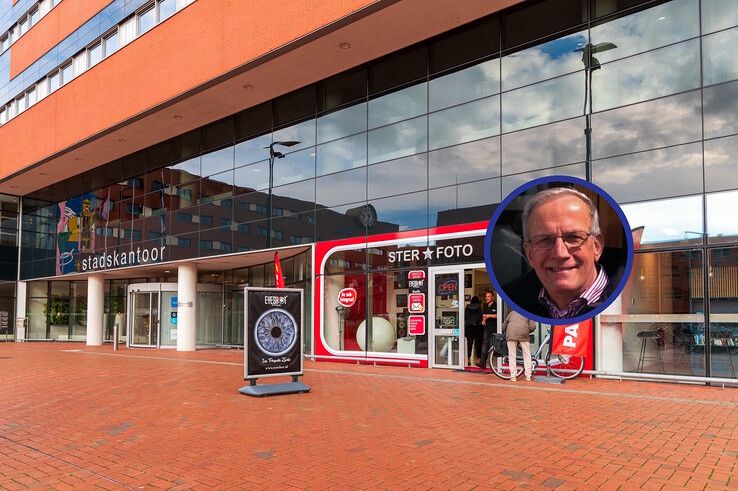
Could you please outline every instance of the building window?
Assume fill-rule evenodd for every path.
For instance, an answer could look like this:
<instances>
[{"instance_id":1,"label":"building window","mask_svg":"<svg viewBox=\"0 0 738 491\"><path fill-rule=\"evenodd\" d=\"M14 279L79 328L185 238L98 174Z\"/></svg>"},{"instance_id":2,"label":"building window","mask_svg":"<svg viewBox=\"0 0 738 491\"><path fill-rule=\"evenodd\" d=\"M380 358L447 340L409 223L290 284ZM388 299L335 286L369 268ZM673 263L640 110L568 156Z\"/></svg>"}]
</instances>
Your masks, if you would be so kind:
<instances>
[{"instance_id":1,"label":"building window","mask_svg":"<svg viewBox=\"0 0 738 491\"><path fill-rule=\"evenodd\" d=\"M16 100L17 111L17 115L23 112L26 108L26 100L25 95Z\"/></svg>"},{"instance_id":2,"label":"building window","mask_svg":"<svg viewBox=\"0 0 738 491\"><path fill-rule=\"evenodd\" d=\"M177 238L177 245L181 246L182 247L190 247L191 245L191 239L183 238Z\"/></svg>"},{"instance_id":3,"label":"building window","mask_svg":"<svg viewBox=\"0 0 738 491\"><path fill-rule=\"evenodd\" d=\"M176 12L176 0L160 0L159 5L159 21L162 22L168 18Z\"/></svg>"},{"instance_id":4,"label":"building window","mask_svg":"<svg viewBox=\"0 0 738 491\"><path fill-rule=\"evenodd\" d=\"M191 223L193 220L193 216L192 214L184 213L177 213L176 218L177 222L186 222Z\"/></svg>"},{"instance_id":5,"label":"building window","mask_svg":"<svg viewBox=\"0 0 738 491\"><path fill-rule=\"evenodd\" d=\"M257 235L261 237L266 237L267 235L267 229L264 227L257 227Z\"/></svg>"},{"instance_id":6,"label":"building window","mask_svg":"<svg viewBox=\"0 0 738 491\"><path fill-rule=\"evenodd\" d=\"M284 209L282 208L275 207L273 210L273 216L283 216L284 214Z\"/></svg>"},{"instance_id":7,"label":"building window","mask_svg":"<svg viewBox=\"0 0 738 491\"><path fill-rule=\"evenodd\" d=\"M107 57L112 55L118 48L118 34L117 30L109 35L103 38L104 51L104 56Z\"/></svg>"},{"instance_id":8,"label":"building window","mask_svg":"<svg viewBox=\"0 0 738 491\"><path fill-rule=\"evenodd\" d=\"M212 225L213 219L213 217L211 216L205 215L201 215L200 218L200 224L203 225L208 225L208 226Z\"/></svg>"},{"instance_id":9,"label":"building window","mask_svg":"<svg viewBox=\"0 0 738 491\"><path fill-rule=\"evenodd\" d=\"M28 31L30 27L30 20L28 16L25 16L24 18L20 20L18 25L19 29L19 34L21 35Z\"/></svg>"},{"instance_id":10,"label":"building window","mask_svg":"<svg viewBox=\"0 0 738 491\"><path fill-rule=\"evenodd\" d=\"M91 67L97 64L102 58L102 44L99 42L89 48L88 53L89 58L88 61L88 65Z\"/></svg>"},{"instance_id":11,"label":"building window","mask_svg":"<svg viewBox=\"0 0 738 491\"><path fill-rule=\"evenodd\" d=\"M3 107L4 108L0 108L0 125L5 124L7 121L7 116L5 108Z\"/></svg>"},{"instance_id":12,"label":"building window","mask_svg":"<svg viewBox=\"0 0 738 491\"><path fill-rule=\"evenodd\" d=\"M0 39L0 51L4 51L8 49L10 46L10 42L9 35L6 35L1 38Z\"/></svg>"},{"instance_id":13,"label":"building window","mask_svg":"<svg viewBox=\"0 0 738 491\"><path fill-rule=\"evenodd\" d=\"M40 14L38 8L35 8L29 13L30 23L31 26L35 25L40 19Z\"/></svg>"},{"instance_id":14,"label":"building window","mask_svg":"<svg viewBox=\"0 0 738 491\"><path fill-rule=\"evenodd\" d=\"M37 95L36 88L34 87L26 93L27 99L27 107L31 107L33 105L37 102Z\"/></svg>"},{"instance_id":15,"label":"building window","mask_svg":"<svg viewBox=\"0 0 738 491\"><path fill-rule=\"evenodd\" d=\"M56 91L60 86L61 82L61 75L59 71L55 71L49 78L49 93Z\"/></svg>"},{"instance_id":16,"label":"building window","mask_svg":"<svg viewBox=\"0 0 738 491\"><path fill-rule=\"evenodd\" d=\"M61 70L61 85L69 83L73 78L73 67L71 62L66 65L61 67L60 72Z\"/></svg>"},{"instance_id":17,"label":"building window","mask_svg":"<svg viewBox=\"0 0 738 491\"><path fill-rule=\"evenodd\" d=\"M156 23L156 11L154 5L150 5L149 7L141 11L138 15L138 35L142 35L153 27Z\"/></svg>"}]
</instances>

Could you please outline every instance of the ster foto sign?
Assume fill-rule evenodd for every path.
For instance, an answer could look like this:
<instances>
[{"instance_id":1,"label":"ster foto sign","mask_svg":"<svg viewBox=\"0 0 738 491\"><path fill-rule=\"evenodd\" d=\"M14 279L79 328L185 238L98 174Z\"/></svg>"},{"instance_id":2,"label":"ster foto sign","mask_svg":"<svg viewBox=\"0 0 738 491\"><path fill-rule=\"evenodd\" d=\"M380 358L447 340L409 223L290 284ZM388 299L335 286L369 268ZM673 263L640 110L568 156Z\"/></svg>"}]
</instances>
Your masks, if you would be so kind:
<instances>
[{"instance_id":1,"label":"ster foto sign","mask_svg":"<svg viewBox=\"0 0 738 491\"><path fill-rule=\"evenodd\" d=\"M454 259L467 258L473 255L474 249L471 244L459 244L433 247L427 247L424 249L410 249L398 251L388 251L388 263L403 262L411 262L421 260L422 253L422 260L431 260Z\"/></svg>"},{"instance_id":2,"label":"ster foto sign","mask_svg":"<svg viewBox=\"0 0 738 491\"><path fill-rule=\"evenodd\" d=\"M85 258L81 261L82 271L99 270L127 266L157 262L163 258L164 250L166 246L160 246L142 250L139 246L135 251L124 252L120 253L117 250L112 253L105 253Z\"/></svg>"}]
</instances>

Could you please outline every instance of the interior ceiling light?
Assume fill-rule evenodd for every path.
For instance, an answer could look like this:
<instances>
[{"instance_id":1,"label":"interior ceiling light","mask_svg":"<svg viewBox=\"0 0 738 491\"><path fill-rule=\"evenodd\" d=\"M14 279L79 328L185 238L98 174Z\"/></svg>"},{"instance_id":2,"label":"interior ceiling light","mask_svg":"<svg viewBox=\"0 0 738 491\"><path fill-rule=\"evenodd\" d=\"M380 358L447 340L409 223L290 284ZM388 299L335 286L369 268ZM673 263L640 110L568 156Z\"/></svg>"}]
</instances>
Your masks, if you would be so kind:
<instances>
[{"instance_id":1,"label":"interior ceiling light","mask_svg":"<svg viewBox=\"0 0 738 491\"><path fill-rule=\"evenodd\" d=\"M246 90L248 90L249 91L254 89L254 86L250 84L244 84L242 87Z\"/></svg>"},{"instance_id":2,"label":"interior ceiling light","mask_svg":"<svg viewBox=\"0 0 738 491\"><path fill-rule=\"evenodd\" d=\"M117 141L122 143L125 142L126 142L126 140L121 138L117 139Z\"/></svg>"},{"instance_id":3,"label":"interior ceiling light","mask_svg":"<svg viewBox=\"0 0 738 491\"><path fill-rule=\"evenodd\" d=\"M345 49L343 50L351 48L351 46L349 43L345 42L341 42L339 45L339 49Z\"/></svg>"},{"instance_id":4,"label":"interior ceiling light","mask_svg":"<svg viewBox=\"0 0 738 491\"><path fill-rule=\"evenodd\" d=\"M181 116L177 114L173 115L173 118L176 119L182 119L182 116Z\"/></svg>"}]
</instances>

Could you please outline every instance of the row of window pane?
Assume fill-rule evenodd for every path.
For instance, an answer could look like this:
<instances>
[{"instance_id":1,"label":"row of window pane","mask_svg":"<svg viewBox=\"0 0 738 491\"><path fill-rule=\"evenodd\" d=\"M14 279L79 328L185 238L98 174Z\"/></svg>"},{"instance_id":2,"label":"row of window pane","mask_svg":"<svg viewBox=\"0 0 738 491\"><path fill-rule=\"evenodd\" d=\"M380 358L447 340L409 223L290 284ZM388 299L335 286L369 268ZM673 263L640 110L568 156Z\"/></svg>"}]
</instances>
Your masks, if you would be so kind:
<instances>
[{"instance_id":1,"label":"row of window pane","mask_svg":"<svg viewBox=\"0 0 738 491\"><path fill-rule=\"evenodd\" d=\"M42 99L98 63L103 59L113 54L123 44L122 39L124 27L117 27L112 31L107 33L100 40L93 43L84 50L78 53L70 60L29 89L23 94L9 103L0 110L0 124L3 124L32 106L38 101ZM153 4L145 8L131 19L128 23L135 22L136 35L141 35L169 17L178 9L178 0L157 0ZM179 9L191 2L184 2L180 1ZM133 39L128 36L124 42L129 42Z\"/></svg>"},{"instance_id":2,"label":"row of window pane","mask_svg":"<svg viewBox=\"0 0 738 491\"><path fill-rule=\"evenodd\" d=\"M16 41L32 27L38 23L42 17L49 13L52 8L63 0L40 0L31 8L27 15L22 16L17 23L10 28L7 33L0 37L0 53L6 51Z\"/></svg>"}]
</instances>

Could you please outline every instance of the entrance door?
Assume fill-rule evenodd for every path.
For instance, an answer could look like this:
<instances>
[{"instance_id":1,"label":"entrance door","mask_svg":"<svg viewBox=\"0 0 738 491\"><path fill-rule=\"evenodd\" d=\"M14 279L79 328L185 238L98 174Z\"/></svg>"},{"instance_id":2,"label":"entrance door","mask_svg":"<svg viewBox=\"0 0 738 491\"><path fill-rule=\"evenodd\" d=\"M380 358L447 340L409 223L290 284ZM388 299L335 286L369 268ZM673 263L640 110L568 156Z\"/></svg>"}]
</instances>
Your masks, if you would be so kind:
<instances>
[{"instance_id":1,"label":"entrance door","mask_svg":"<svg viewBox=\"0 0 738 491\"><path fill-rule=\"evenodd\" d=\"M132 310L132 320L130 345L138 347L157 347L158 343L159 319L159 292L131 292L129 299Z\"/></svg>"},{"instance_id":2,"label":"entrance door","mask_svg":"<svg viewBox=\"0 0 738 491\"><path fill-rule=\"evenodd\" d=\"M442 368L463 369L464 355L460 356L460 349L463 349L464 331L463 287L464 273L463 268L429 268L429 324L431 328L429 335L429 365L436 368Z\"/></svg>"}]
</instances>

